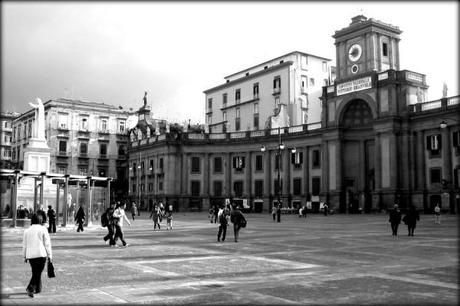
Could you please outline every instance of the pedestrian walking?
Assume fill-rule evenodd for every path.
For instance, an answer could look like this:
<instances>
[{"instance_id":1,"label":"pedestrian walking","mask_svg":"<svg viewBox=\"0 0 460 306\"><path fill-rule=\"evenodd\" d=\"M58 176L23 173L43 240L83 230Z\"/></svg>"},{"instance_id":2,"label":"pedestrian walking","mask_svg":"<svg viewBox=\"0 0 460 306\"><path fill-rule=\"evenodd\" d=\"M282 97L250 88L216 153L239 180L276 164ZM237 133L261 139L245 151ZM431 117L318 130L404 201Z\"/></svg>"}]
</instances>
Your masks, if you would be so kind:
<instances>
[{"instance_id":1,"label":"pedestrian walking","mask_svg":"<svg viewBox=\"0 0 460 306\"><path fill-rule=\"evenodd\" d=\"M234 236L235 242L238 242L240 228L245 227L247 222L246 219L241 211L239 206L238 206L232 210L230 217L234 227Z\"/></svg>"},{"instance_id":2,"label":"pedestrian walking","mask_svg":"<svg viewBox=\"0 0 460 306\"><path fill-rule=\"evenodd\" d=\"M115 221L113 215L113 214L115 210L115 203L111 203L109 207L107 208L105 212L101 218L101 222L105 223L107 227L108 232L106 236L103 237L103 239L106 243L108 239L109 240L109 244L111 247L115 245L115 241L114 237L115 233Z\"/></svg>"},{"instance_id":3,"label":"pedestrian walking","mask_svg":"<svg viewBox=\"0 0 460 306\"><path fill-rule=\"evenodd\" d=\"M302 211L302 215L304 219L305 218L307 217L307 208L304 204Z\"/></svg>"},{"instance_id":4,"label":"pedestrian walking","mask_svg":"<svg viewBox=\"0 0 460 306\"><path fill-rule=\"evenodd\" d=\"M272 213L273 222L277 221L276 220L276 211L277 213L276 205L273 205L271 215Z\"/></svg>"},{"instance_id":5,"label":"pedestrian walking","mask_svg":"<svg viewBox=\"0 0 460 306\"><path fill-rule=\"evenodd\" d=\"M399 225L401 221L401 213L397 204L395 204L393 209L390 211L389 216L389 221L391 225L392 233L393 236L397 236L397 233Z\"/></svg>"},{"instance_id":6,"label":"pedestrian walking","mask_svg":"<svg viewBox=\"0 0 460 306\"><path fill-rule=\"evenodd\" d=\"M219 226L217 238L218 242L222 241L223 243L225 240L227 230L228 222L227 216L230 214L229 210L225 208L226 209L221 209L223 210L218 213L218 218Z\"/></svg>"},{"instance_id":7,"label":"pedestrian walking","mask_svg":"<svg viewBox=\"0 0 460 306\"><path fill-rule=\"evenodd\" d=\"M172 230L172 220L173 218L171 209L170 211L169 209L166 213L166 222L167 220L166 229L168 230Z\"/></svg>"},{"instance_id":8,"label":"pedestrian walking","mask_svg":"<svg viewBox=\"0 0 460 306\"><path fill-rule=\"evenodd\" d=\"M29 297L34 297L34 293L40 293L42 289L41 275L43 270L44 270L47 258L50 262L52 259L52 252L50 236L47 230L42 225L43 221L42 216L36 213L31 216L31 226L24 230L23 239L23 254L24 262L29 261L30 267L31 265L32 276L26 290Z\"/></svg>"},{"instance_id":9,"label":"pedestrian walking","mask_svg":"<svg viewBox=\"0 0 460 306\"><path fill-rule=\"evenodd\" d=\"M209 211L208 217L210 221L210 223L213 223L214 209L214 207L210 207L208 213Z\"/></svg>"},{"instance_id":10,"label":"pedestrian walking","mask_svg":"<svg viewBox=\"0 0 460 306\"><path fill-rule=\"evenodd\" d=\"M420 219L419 213L416 209L414 205L410 205L409 209L403 219L403 221L408 227L408 236L414 236L414 229L415 231L417 221L421 220Z\"/></svg>"},{"instance_id":11,"label":"pedestrian walking","mask_svg":"<svg viewBox=\"0 0 460 306\"><path fill-rule=\"evenodd\" d=\"M436 204L435 208L434 209L435 219L434 223L437 224L441 224L440 218L441 212L441 208L440 210L439 204Z\"/></svg>"},{"instance_id":12,"label":"pedestrian walking","mask_svg":"<svg viewBox=\"0 0 460 306\"><path fill-rule=\"evenodd\" d=\"M83 204L80 204L80 206L75 216L75 220L78 225L77 232L84 231L83 227L83 223L85 219L85 213L83 208Z\"/></svg>"},{"instance_id":13,"label":"pedestrian walking","mask_svg":"<svg viewBox=\"0 0 460 306\"><path fill-rule=\"evenodd\" d=\"M218 221L218 215L219 209L216 204L215 206L214 204L213 209L213 219L214 223L217 223Z\"/></svg>"},{"instance_id":14,"label":"pedestrian walking","mask_svg":"<svg viewBox=\"0 0 460 306\"><path fill-rule=\"evenodd\" d=\"M135 219L135 217L137 213L137 207L135 203L133 202L131 206L131 211L133 222Z\"/></svg>"},{"instance_id":15,"label":"pedestrian walking","mask_svg":"<svg viewBox=\"0 0 460 306\"><path fill-rule=\"evenodd\" d=\"M276 211L277 221L279 223L280 223L281 211L281 205L282 204L278 203Z\"/></svg>"},{"instance_id":16,"label":"pedestrian walking","mask_svg":"<svg viewBox=\"0 0 460 306\"><path fill-rule=\"evenodd\" d=\"M51 233L56 233L56 213L54 209L53 209L51 205L49 205L48 208L47 214L49 222L48 232Z\"/></svg>"},{"instance_id":17,"label":"pedestrian walking","mask_svg":"<svg viewBox=\"0 0 460 306\"><path fill-rule=\"evenodd\" d=\"M157 226L160 231L160 216L161 214L159 206L155 205L150 216L151 219L152 217L154 224L154 232L156 229Z\"/></svg>"},{"instance_id":18,"label":"pedestrian walking","mask_svg":"<svg viewBox=\"0 0 460 306\"><path fill-rule=\"evenodd\" d=\"M124 234L122 229L124 221L125 220L131 227L131 224L125 212L126 205L127 204L123 203L122 204L118 204L116 209L115 209L113 213L114 221L115 233L114 237L115 243L114 247L115 246L118 239L120 239L124 247L130 246L126 242L124 238Z\"/></svg>"}]
</instances>

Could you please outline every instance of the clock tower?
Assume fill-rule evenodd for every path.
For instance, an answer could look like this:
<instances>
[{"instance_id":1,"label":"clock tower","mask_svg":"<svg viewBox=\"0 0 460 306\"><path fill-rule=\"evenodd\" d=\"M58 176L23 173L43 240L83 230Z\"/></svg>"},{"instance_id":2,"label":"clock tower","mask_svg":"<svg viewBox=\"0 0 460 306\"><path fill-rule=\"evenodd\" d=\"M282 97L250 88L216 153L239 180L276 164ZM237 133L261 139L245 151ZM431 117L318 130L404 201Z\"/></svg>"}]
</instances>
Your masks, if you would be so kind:
<instances>
[{"instance_id":1,"label":"clock tower","mask_svg":"<svg viewBox=\"0 0 460 306\"><path fill-rule=\"evenodd\" d=\"M353 78L356 76L373 71L380 72L391 69L395 70L399 70L399 35L403 32L397 27L371 18L369 19L361 14L353 18L349 26L338 31L332 36L335 40L336 50L337 81Z\"/></svg>"}]
</instances>

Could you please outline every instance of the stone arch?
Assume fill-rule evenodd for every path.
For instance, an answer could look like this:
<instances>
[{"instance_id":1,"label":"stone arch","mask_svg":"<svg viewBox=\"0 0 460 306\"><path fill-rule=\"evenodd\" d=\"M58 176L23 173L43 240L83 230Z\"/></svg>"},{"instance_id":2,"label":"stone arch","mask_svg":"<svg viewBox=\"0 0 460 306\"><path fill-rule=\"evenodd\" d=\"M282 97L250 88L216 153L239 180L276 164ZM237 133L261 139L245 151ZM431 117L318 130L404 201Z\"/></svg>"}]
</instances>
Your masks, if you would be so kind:
<instances>
[{"instance_id":1,"label":"stone arch","mask_svg":"<svg viewBox=\"0 0 460 306\"><path fill-rule=\"evenodd\" d=\"M350 104L358 100L364 101L370 109L372 118L375 119L378 117L377 112L377 104L375 100L370 96L367 94L356 94L348 97L343 100L337 108L337 112L336 122L337 126L341 125L343 121L344 115L349 108Z\"/></svg>"}]
</instances>

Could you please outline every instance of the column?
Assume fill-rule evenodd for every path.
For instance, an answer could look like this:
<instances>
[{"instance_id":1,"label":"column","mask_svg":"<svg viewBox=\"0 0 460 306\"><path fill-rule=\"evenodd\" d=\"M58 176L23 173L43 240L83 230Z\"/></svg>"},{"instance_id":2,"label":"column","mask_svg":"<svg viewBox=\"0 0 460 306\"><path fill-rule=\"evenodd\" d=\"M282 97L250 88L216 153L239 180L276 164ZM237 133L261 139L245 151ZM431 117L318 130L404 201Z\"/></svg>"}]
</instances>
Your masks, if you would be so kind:
<instances>
[{"instance_id":1,"label":"column","mask_svg":"<svg viewBox=\"0 0 460 306\"><path fill-rule=\"evenodd\" d=\"M43 171L41 174L41 180L40 197L40 205L44 205L44 190L45 178L45 174ZM42 209L46 210L45 208Z\"/></svg>"},{"instance_id":2,"label":"column","mask_svg":"<svg viewBox=\"0 0 460 306\"><path fill-rule=\"evenodd\" d=\"M38 183L37 185L38 178L36 177L34 177L34 197L33 208L34 214L38 209L38 204L37 206L38 200L38 193L37 189Z\"/></svg>"},{"instance_id":3,"label":"column","mask_svg":"<svg viewBox=\"0 0 460 306\"><path fill-rule=\"evenodd\" d=\"M445 179L449 184L453 184L452 169L453 168L452 161L452 150L451 139L450 135L451 135L449 127L445 127L447 128L442 129L442 148L441 146L442 162L443 167L442 169L443 179Z\"/></svg>"},{"instance_id":4,"label":"column","mask_svg":"<svg viewBox=\"0 0 460 306\"><path fill-rule=\"evenodd\" d=\"M87 178L87 191L86 196L85 215L85 225L87 226L92 226L90 218L91 212L91 178L89 175Z\"/></svg>"},{"instance_id":5,"label":"column","mask_svg":"<svg viewBox=\"0 0 460 306\"><path fill-rule=\"evenodd\" d=\"M210 160L210 153L204 153L203 166L203 190L204 196L209 198L209 193L210 188L209 187L210 173L210 169L211 167L209 166Z\"/></svg>"},{"instance_id":6,"label":"column","mask_svg":"<svg viewBox=\"0 0 460 306\"><path fill-rule=\"evenodd\" d=\"M340 192L342 189L342 145L340 137L336 142L336 154L335 158L336 162L336 190Z\"/></svg>"},{"instance_id":7,"label":"column","mask_svg":"<svg viewBox=\"0 0 460 306\"><path fill-rule=\"evenodd\" d=\"M282 156L284 161L282 170L283 172L282 179L283 183L282 188L283 186L283 191L282 193L286 199L286 201L284 201L285 205L284 206L286 207L290 205L289 200L289 196L291 193L290 184L291 186L291 170L290 157L291 153L290 148L286 148L285 152L282 152L283 156Z\"/></svg>"},{"instance_id":8,"label":"column","mask_svg":"<svg viewBox=\"0 0 460 306\"><path fill-rule=\"evenodd\" d=\"M390 189L394 189L398 188L399 184L398 179L398 172L400 171L398 162L399 160L397 152L397 143L398 139L394 132L389 135L390 143L390 170L389 168L390 174Z\"/></svg>"},{"instance_id":9,"label":"column","mask_svg":"<svg viewBox=\"0 0 460 306\"><path fill-rule=\"evenodd\" d=\"M416 137L416 141L415 145L416 149L416 175L417 179L416 180L416 189L421 192L425 189L425 185L426 181L425 174L426 173L425 168L425 150L426 150L424 145L425 141L424 136L424 131L418 131Z\"/></svg>"},{"instance_id":10,"label":"column","mask_svg":"<svg viewBox=\"0 0 460 306\"><path fill-rule=\"evenodd\" d=\"M264 191L265 195L269 198L272 193L272 187L271 189L272 183L272 178L271 159L272 155L271 151L267 151L263 153L264 159ZM271 205L271 203L269 203L269 208Z\"/></svg>"},{"instance_id":11,"label":"column","mask_svg":"<svg viewBox=\"0 0 460 306\"><path fill-rule=\"evenodd\" d=\"M18 194L19 174L19 170L15 170L14 185L13 193L14 193L11 210L12 210L12 227L14 228L16 227L17 215L17 204Z\"/></svg>"},{"instance_id":12,"label":"column","mask_svg":"<svg viewBox=\"0 0 460 306\"><path fill-rule=\"evenodd\" d=\"M225 175L225 179L226 193L228 197L228 198L232 197L231 179L232 165L231 153L227 153L226 156L227 164L226 162L227 167Z\"/></svg>"},{"instance_id":13,"label":"column","mask_svg":"<svg viewBox=\"0 0 460 306\"><path fill-rule=\"evenodd\" d=\"M55 223L57 227L59 223L59 208L60 188L60 184L61 184L60 180L56 179L56 216Z\"/></svg>"},{"instance_id":14,"label":"column","mask_svg":"<svg viewBox=\"0 0 460 306\"><path fill-rule=\"evenodd\" d=\"M381 168L382 164L381 153L381 143L380 134L376 132L375 139L375 155L374 159L375 171L375 188L377 192L381 192L380 191L382 187L381 182Z\"/></svg>"},{"instance_id":15,"label":"column","mask_svg":"<svg viewBox=\"0 0 460 306\"><path fill-rule=\"evenodd\" d=\"M305 197L306 199L307 197L310 192L310 165L309 160L310 162L309 155L309 148L310 147L306 146L304 152L305 154L303 162L304 163L303 174L303 178L305 189L304 187Z\"/></svg>"},{"instance_id":16,"label":"column","mask_svg":"<svg viewBox=\"0 0 460 306\"><path fill-rule=\"evenodd\" d=\"M68 182L69 176L67 173L64 177L64 200L63 205L64 203L63 221L62 226L65 227L67 222L67 211L69 206L68 199ZM78 192L79 185L79 181L77 181L77 192ZM78 195L77 193L77 198L76 201L78 205Z\"/></svg>"}]
</instances>

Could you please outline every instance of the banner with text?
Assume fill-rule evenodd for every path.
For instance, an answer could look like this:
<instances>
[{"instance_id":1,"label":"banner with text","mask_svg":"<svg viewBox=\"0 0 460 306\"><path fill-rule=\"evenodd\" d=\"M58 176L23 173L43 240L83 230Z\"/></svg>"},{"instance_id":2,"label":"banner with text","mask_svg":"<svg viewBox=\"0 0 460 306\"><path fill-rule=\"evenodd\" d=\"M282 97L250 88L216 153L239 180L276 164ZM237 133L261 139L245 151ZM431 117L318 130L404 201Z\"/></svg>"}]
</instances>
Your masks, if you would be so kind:
<instances>
[{"instance_id":1,"label":"banner with text","mask_svg":"<svg viewBox=\"0 0 460 306\"><path fill-rule=\"evenodd\" d=\"M353 92L362 90L367 89L372 87L372 80L371 76L363 78L362 78L347 82L343 83L337 85L337 96Z\"/></svg>"}]
</instances>

